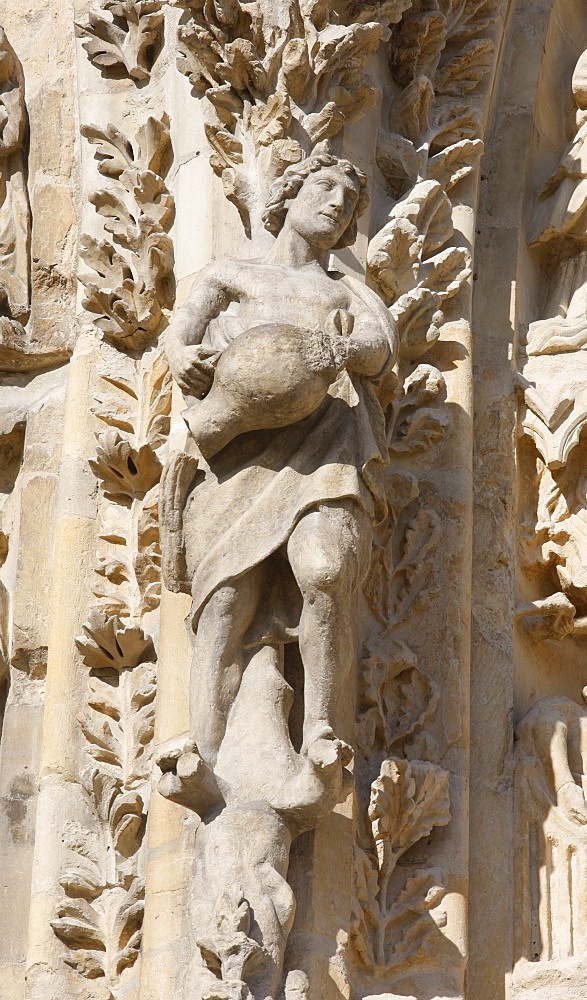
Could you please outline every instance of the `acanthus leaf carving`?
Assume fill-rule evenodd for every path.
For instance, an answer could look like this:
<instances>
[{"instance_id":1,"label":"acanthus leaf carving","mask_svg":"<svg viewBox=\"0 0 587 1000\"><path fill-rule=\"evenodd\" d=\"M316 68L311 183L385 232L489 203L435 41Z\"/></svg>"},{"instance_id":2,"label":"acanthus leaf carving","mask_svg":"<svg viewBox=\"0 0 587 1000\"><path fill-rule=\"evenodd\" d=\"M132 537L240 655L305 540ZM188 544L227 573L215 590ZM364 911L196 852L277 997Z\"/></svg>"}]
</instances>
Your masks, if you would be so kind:
<instances>
[{"instance_id":1,"label":"acanthus leaf carving","mask_svg":"<svg viewBox=\"0 0 587 1000\"><path fill-rule=\"evenodd\" d=\"M87 22L76 25L78 34L84 39L83 46L92 62L102 70L123 72L138 83L149 79L155 58L163 42L164 20L162 9L162 0L102 0L100 6L89 11Z\"/></svg>"}]
</instances>

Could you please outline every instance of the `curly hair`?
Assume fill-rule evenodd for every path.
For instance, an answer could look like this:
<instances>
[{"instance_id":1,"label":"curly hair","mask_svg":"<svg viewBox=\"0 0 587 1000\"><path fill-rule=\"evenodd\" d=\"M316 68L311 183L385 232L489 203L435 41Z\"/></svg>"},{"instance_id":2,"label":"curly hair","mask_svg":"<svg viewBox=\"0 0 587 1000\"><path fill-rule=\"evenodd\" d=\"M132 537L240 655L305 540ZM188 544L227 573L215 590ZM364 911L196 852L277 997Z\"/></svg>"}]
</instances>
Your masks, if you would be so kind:
<instances>
[{"instance_id":1,"label":"curly hair","mask_svg":"<svg viewBox=\"0 0 587 1000\"><path fill-rule=\"evenodd\" d=\"M359 189L359 196L352 218L340 239L333 249L341 249L354 243L356 239L358 220L369 204L366 175L348 160L326 153L319 152L310 156L299 164L295 164L287 168L283 175L275 181L271 188L263 216L263 222L266 229L275 236L279 234L284 224L288 209L287 202L296 197L307 177L324 168L333 167L341 171L355 182Z\"/></svg>"}]
</instances>

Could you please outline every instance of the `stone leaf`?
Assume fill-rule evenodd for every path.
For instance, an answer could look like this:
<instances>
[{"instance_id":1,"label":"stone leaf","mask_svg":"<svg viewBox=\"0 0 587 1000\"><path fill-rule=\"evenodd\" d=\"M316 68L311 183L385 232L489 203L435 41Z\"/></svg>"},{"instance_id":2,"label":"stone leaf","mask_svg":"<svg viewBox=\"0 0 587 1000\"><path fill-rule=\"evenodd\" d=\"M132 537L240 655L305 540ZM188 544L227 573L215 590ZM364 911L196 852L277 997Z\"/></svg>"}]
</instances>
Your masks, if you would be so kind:
<instances>
[{"instance_id":1,"label":"stone leaf","mask_svg":"<svg viewBox=\"0 0 587 1000\"><path fill-rule=\"evenodd\" d=\"M447 147L429 159L428 164L427 177L438 181L445 191L452 189L458 182L470 173L483 152L484 144L480 139L464 139Z\"/></svg>"},{"instance_id":2,"label":"stone leaf","mask_svg":"<svg viewBox=\"0 0 587 1000\"><path fill-rule=\"evenodd\" d=\"M116 126L109 124L103 129L91 124L83 124L80 130L81 134L91 143L97 147L95 155L98 160L98 170L102 175L117 179L126 168L134 166L134 152L132 144Z\"/></svg>"},{"instance_id":3,"label":"stone leaf","mask_svg":"<svg viewBox=\"0 0 587 1000\"><path fill-rule=\"evenodd\" d=\"M127 377L121 373L100 375L103 388L95 395L96 405L92 410L98 418L108 426L116 428L133 436L133 444L136 449L147 443L156 451L167 441L170 424L171 398L171 377L164 352L159 350L148 362L140 372L136 372L134 377Z\"/></svg>"},{"instance_id":4,"label":"stone leaf","mask_svg":"<svg viewBox=\"0 0 587 1000\"><path fill-rule=\"evenodd\" d=\"M443 438L449 425L448 415L443 405L446 398L446 383L441 373L433 366L422 364L417 366L405 380L403 393L392 402L390 414L388 418L388 438L390 450L395 455L406 455L426 449Z\"/></svg>"},{"instance_id":5,"label":"stone leaf","mask_svg":"<svg viewBox=\"0 0 587 1000\"><path fill-rule=\"evenodd\" d=\"M101 897L93 906L82 899L64 902L58 909L58 919L50 922L54 932L67 946L71 953L64 960L81 975L91 980L103 978L107 987L116 990L121 973L136 962L139 953L144 906L144 881L134 876L127 887L107 886Z\"/></svg>"},{"instance_id":6,"label":"stone leaf","mask_svg":"<svg viewBox=\"0 0 587 1000\"><path fill-rule=\"evenodd\" d=\"M434 827L446 825L450 820L448 788L449 772L429 762L414 760L409 762L398 758L389 758L382 763L379 776L371 785L371 796L368 812L371 821L381 869L390 864L394 866L400 856L421 839L428 836Z\"/></svg>"},{"instance_id":7,"label":"stone leaf","mask_svg":"<svg viewBox=\"0 0 587 1000\"><path fill-rule=\"evenodd\" d=\"M443 4L447 23L447 33L452 43L460 43L474 36L479 37L494 22L499 0L443 0Z\"/></svg>"},{"instance_id":8,"label":"stone leaf","mask_svg":"<svg viewBox=\"0 0 587 1000\"><path fill-rule=\"evenodd\" d=\"M97 457L89 462L94 475L100 480L105 496L112 500L125 499L129 500L142 499L149 490L158 483L162 470L161 462L150 444L144 444L138 449L134 448L127 439L122 437L118 430L110 429L97 435Z\"/></svg>"},{"instance_id":9,"label":"stone leaf","mask_svg":"<svg viewBox=\"0 0 587 1000\"><path fill-rule=\"evenodd\" d=\"M431 680L418 669L416 656L404 643L395 641L388 660L373 654L362 661L359 679L359 711L356 744L363 756L368 757L376 747L388 755L412 736L434 712L438 699L438 690Z\"/></svg>"},{"instance_id":10,"label":"stone leaf","mask_svg":"<svg viewBox=\"0 0 587 1000\"><path fill-rule=\"evenodd\" d=\"M209 969L225 982L233 982L244 985L248 974L261 962L267 958L265 949L250 937L251 913L249 904L238 885L234 885L224 891L217 904L213 920L214 925L207 936L198 939L197 944Z\"/></svg>"},{"instance_id":11,"label":"stone leaf","mask_svg":"<svg viewBox=\"0 0 587 1000\"><path fill-rule=\"evenodd\" d=\"M436 70L441 54L446 44L447 32L447 24L445 16L437 3L428 5L416 0L393 32L390 50L390 66L394 80L404 88L419 76L431 78Z\"/></svg>"},{"instance_id":12,"label":"stone leaf","mask_svg":"<svg viewBox=\"0 0 587 1000\"><path fill-rule=\"evenodd\" d=\"M403 294L390 306L390 312L397 324L400 343L400 358L410 361L417 361L438 341L444 320L444 314L440 307L441 300L440 295L423 286L419 286L411 291Z\"/></svg>"},{"instance_id":13,"label":"stone leaf","mask_svg":"<svg viewBox=\"0 0 587 1000\"><path fill-rule=\"evenodd\" d=\"M112 236L112 242L82 236L80 256L101 279L98 283L93 274L82 274L79 279L85 287L84 308L98 316L94 323L115 345L124 350L141 349L160 332L167 319L162 310L172 308L175 292L173 269L173 244L167 233L174 217L174 200L162 179L169 168L172 155L169 133L169 119L165 114L160 121L151 117L137 133L134 146L113 125L101 130L95 126L86 126L83 133L96 147L100 171L115 181L112 187L94 192L89 198L104 221L104 230Z\"/></svg>"},{"instance_id":14,"label":"stone leaf","mask_svg":"<svg viewBox=\"0 0 587 1000\"><path fill-rule=\"evenodd\" d=\"M435 96L433 85L428 77L424 75L419 75L400 93L393 106L393 118L394 130L408 139L417 147L421 146L428 138L430 133L430 118Z\"/></svg>"},{"instance_id":15,"label":"stone leaf","mask_svg":"<svg viewBox=\"0 0 587 1000\"><path fill-rule=\"evenodd\" d=\"M435 77L435 89L437 93L455 96L461 96L465 93L474 90L492 67L494 54L494 46L492 40L487 38L472 41L465 45L459 50L459 54L441 65Z\"/></svg>"},{"instance_id":16,"label":"stone leaf","mask_svg":"<svg viewBox=\"0 0 587 1000\"><path fill-rule=\"evenodd\" d=\"M419 183L400 201L391 208L387 222L369 244L367 260L370 276L388 303L392 303L405 293L411 291L420 284L430 288L436 278L439 284L439 293L447 288L445 271L449 272L449 280L455 280L453 267L455 259L451 250L436 262L430 261L420 276L420 269L430 255L442 247L453 236L452 208L446 195L437 181L425 181Z\"/></svg>"},{"instance_id":17,"label":"stone leaf","mask_svg":"<svg viewBox=\"0 0 587 1000\"><path fill-rule=\"evenodd\" d=\"M89 37L82 43L91 61L101 69L121 71L139 83L149 79L155 55L163 40L164 18L161 8L163 0L103 0L101 6L90 11L86 22L77 25L78 35Z\"/></svg>"},{"instance_id":18,"label":"stone leaf","mask_svg":"<svg viewBox=\"0 0 587 1000\"><path fill-rule=\"evenodd\" d=\"M132 848L132 841L138 837L144 801L137 791L148 779L154 727L154 703L156 692L155 670L153 664L142 664L130 670L125 671L114 684L100 676L90 678L90 696L87 710L82 719L81 725L87 743L86 751L101 767L93 772L92 786L95 799L100 805L101 817L110 823L112 839L120 853L127 857L138 848L138 843ZM120 796L130 796L123 800L124 808L114 816L113 810Z\"/></svg>"},{"instance_id":19,"label":"stone leaf","mask_svg":"<svg viewBox=\"0 0 587 1000\"><path fill-rule=\"evenodd\" d=\"M396 440L390 448L390 452L400 455L404 453L415 454L421 451L427 451L436 444L443 441L447 430L450 425L450 418L446 410L439 407L429 407L420 409L407 417L401 429L401 437Z\"/></svg>"},{"instance_id":20,"label":"stone leaf","mask_svg":"<svg viewBox=\"0 0 587 1000\"><path fill-rule=\"evenodd\" d=\"M107 616L98 608L92 608L88 620L83 626L85 635L76 639L76 645L82 655L83 662L91 669L113 669L117 671L132 668L143 662L150 662L154 657L154 649L151 637L138 626L126 624L115 616Z\"/></svg>"},{"instance_id":21,"label":"stone leaf","mask_svg":"<svg viewBox=\"0 0 587 1000\"><path fill-rule=\"evenodd\" d=\"M96 912L88 901L81 898L61 904L58 909L58 919L51 921L51 926L56 934L70 950L84 952L79 958L69 957L65 960L86 978L94 979L105 975L105 958L106 945Z\"/></svg>"},{"instance_id":22,"label":"stone leaf","mask_svg":"<svg viewBox=\"0 0 587 1000\"><path fill-rule=\"evenodd\" d=\"M99 553L95 571L100 579L94 583L93 592L99 599L102 610L108 614L139 619L147 612L158 607L160 599L161 550L159 531L158 502L159 486L155 486L141 499L134 499L131 504L121 502L121 497L116 506L108 505L101 510L100 538L109 543L109 548Z\"/></svg>"},{"instance_id":23,"label":"stone leaf","mask_svg":"<svg viewBox=\"0 0 587 1000\"><path fill-rule=\"evenodd\" d=\"M480 110L472 106L469 101L446 97L439 97L430 113L430 121L429 138L431 151L435 152L466 139L475 140L480 137L482 130L482 119Z\"/></svg>"},{"instance_id":24,"label":"stone leaf","mask_svg":"<svg viewBox=\"0 0 587 1000\"><path fill-rule=\"evenodd\" d=\"M416 607L422 607L431 594L427 586L432 575L434 555L439 541L439 518L435 511L422 506L415 516L408 521L400 550L400 555L393 569L390 582L390 620L395 622L404 621L409 613Z\"/></svg>"},{"instance_id":25,"label":"stone leaf","mask_svg":"<svg viewBox=\"0 0 587 1000\"><path fill-rule=\"evenodd\" d=\"M397 198L401 198L415 183L423 164L423 155L410 140L398 134L380 129L378 133L376 155L376 162L384 178Z\"/></svg>"},{"instance_id":26,"label":"stone leaf","mask_svg":"<svg viewBox=\"0 0 587 1000\"><path fill-rule=\"evenodd\" d=\"M170 122L168 115L164 113L160 120L151 116L137 131L134 144L115 126L111 123L102 128L92 124L84 124L79 131L93 145L97 147L95 155L98 160L98 171L105 176L119 180L122 173L129 168L139 170L150 171L162 178L166 176L172 161L173 154L169 131Z\"/></svg>"},{"instance_id":27,"label":"stone leaf","mask_svg":"<svg viewBox=\"0 0 587 1000\"><path fill-rule=\"evenodd\" d=\"M369 969L375 969L377 965L375 951L380 923L380 910L378 900L379 884L378 869L371 856L356 844L353 869L353 906L350 935L353 946L363 964Z\"/></svg>"},{"instance_id":28,"label":"stone leaf","mask_svg":"<svg viewBox=\"0 0 587 1000\"><path fill-rule=\"evenodd\" d=\"M403 15L411 6L413 0L379 0L379 2L363 2L363 0L350 0L345 6L344 17L346 22L355 22L359 23L378 22L384 25L396 24L401 21Z\"/></svg>"},{"instance_id":29,"label":"stone leaf","mask_svg":"<svg viewBox=\"0 0 587 1000\"><path fill-rule=\"evenodd\" d=\"M430 914L442 901L447 891L441 883L444 874L437 868L423 871L417 871L413 877L407 880L405 886L389 910L386 920L384 952L384 968L389 972L402 970L416 961L419 966L426 961L426 939L439 925ZM446 914L440 914L437 919L442 923L446 923Z\"/></svg>"},{"instance_id":30,"label":"stone leaf","mask_svg":"<svg viewBox=\"0 0 587 1000\"><path fill-rule=\"evenodd\" d=\"M244 118L245 128L249 129L253 135L256 151L259 152L260 147L270 146L274 142L285 137L291 120L291 112L288 94L276 93L269 98L266 104L255 105Z\"/></svg>"}]
</instances>

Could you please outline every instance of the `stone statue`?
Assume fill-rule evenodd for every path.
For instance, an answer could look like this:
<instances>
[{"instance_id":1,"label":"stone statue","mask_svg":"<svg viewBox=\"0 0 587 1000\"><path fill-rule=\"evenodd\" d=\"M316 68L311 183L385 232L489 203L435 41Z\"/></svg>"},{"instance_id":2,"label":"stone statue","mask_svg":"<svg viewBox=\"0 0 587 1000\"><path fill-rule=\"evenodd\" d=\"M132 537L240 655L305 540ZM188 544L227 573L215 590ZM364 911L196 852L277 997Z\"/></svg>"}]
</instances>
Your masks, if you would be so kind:
<instances>
[{"instance_id":1,"label":"stone statue","mask_svg":"<svg viewBox=\"0 0 587 1000\"><path fill-rule=\"evenodd\" d=\"M528 337L528 355L552 354L584 348L587 341L587 186L587 49L579 58L572 77L572 90L576 108L573 125L573 134L557 168L541 190L539 203L530 227L529 245L534 248L547 247L558 259L559 263L555 270L556 278L549 290L549 301L545 310L548 318L539 320L531 325Z\"/></svg>"},{"instance_id":2,"label":"stone statue","mask_svg":"<svg viewBox=\"0 0 587 1000\"><path fill-rule=\"evenodd\" d=\"M291 838L312 825L348 793L342 770L353 754L338 730L339 699L353 699L358 646L358 597L370 562L373 526L387 514L381 473L389 460L384 421L376 390L391 375L397 346L395 325L377 295L356 280L326 273L328 252L354 242L357 219L367 205L366 178L350 162L320 151L287 171L273 186L263 219L277 239L263 260L213 262L196 277L188 299L175 315L166 337L170 369L191 404L184 418L190 430L188 454L171 461L164 478L161 516L170 587L191 591L194 652L191 676L190 745L161 757L163 793L208 817L198 838L198 925L209 927L199 946L210 970L222 967L228 925L238 935L228 951L244 947L248 958L255 932L243 930L251 911L259 925L256 941L271 957L250 996L276 996L285 939L293 918L294 900L285 880ZM297 753L287 724L294 693L283 677L285 644L297 642L303 669L303 737ZM260 872L273 857L273 883L253 884L251 872ZM220 889L238 882L243 888L230 903ZM245 966L236 974L234 995L244 995ZM259 819L259 801L270 813Z\"/></svg>"},{"instance_id":3,"label":"stone statue","mask_svg":"<svg viewBox=\"0 0 587 1000\"><path fill-rule=\"evenodd\" d=\"M0 28L0 317L5 316L24 323L27 319L30 305L29 271L30 214L25 172L25 147L28 130L28 122L24 96L24 76L21 65L2 28Z\"/></svg>"},{"instance_id":4,"label":"stone statue","mask_svg":"<svg viewBox=\"0 0 587 1000\"><path fill-rule=\"evenodd\" d=\"M518 954L528 961L543 966L546 986L554 986L558 982L556 966L551 981L548 966L557 958L566 960L566 973L575 978L587 945L587 933L584 916L587 911L587 896L585 889L587 874L587 713L587 690L583 688L583 705L562 696L552 696L539 700L519 723L516 757L517 877L518 886L516 930ZM584 968L576 981L583 984Z\"/></svg>"},{"instance_id":5,"label":"stone statue","mask_svg":"<svg viewBox=\"0 0 587 1000\"><path fill-rule=\"evenodd\" d=\"M354 241L357 216L366 205L364 177L346 161L320 154L289 170L274 188L265 215L267 226L278 236L266 259L248 262L224 261L212 263L195 280L190 297L174 318L167 340L170 367L181 388L194 398L186 420L208 461L203 480L188 498L183 525L192 586L195 644L192 699L192 734L204 759L214 765L244 668L245 650L263 642L281 643L298 639L305 672L304 751L319 758L337 744L333 729L334 706L355 661L354 614L356 595L369 564L372 522L385 515L384 498L376 474L388 462L382 416L373 387L395 358L395 334L392 321L377 297L352 279L335 280L324 271L327 252ZM232 380L209 408L216 386L214 374L232 351ZM223 421L222 450L210 455L212 432ZM229 312L223 323L216 320L223 311Z\"/></svg>"}]
</instances>

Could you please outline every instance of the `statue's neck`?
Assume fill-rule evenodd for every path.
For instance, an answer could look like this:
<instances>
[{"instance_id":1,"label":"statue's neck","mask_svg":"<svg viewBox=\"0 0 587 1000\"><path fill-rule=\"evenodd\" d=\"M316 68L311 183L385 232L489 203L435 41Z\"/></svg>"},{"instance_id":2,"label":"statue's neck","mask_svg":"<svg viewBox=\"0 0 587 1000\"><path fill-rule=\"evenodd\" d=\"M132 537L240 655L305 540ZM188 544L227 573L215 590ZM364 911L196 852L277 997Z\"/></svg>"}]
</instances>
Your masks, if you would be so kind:
<instances>
[{"instance_id":1,"label":"statue's neck","mask_svg":"<svg viewBox=\"0 0 587 1000\"><path fill-rule=\"evenodd\" d=\"M296 269L312 265L324 271L326 271L328 251L321 252L309 244L307 240L291 227L287 226L286 222L266 260Z\"/></svg>"}]
</instances>

